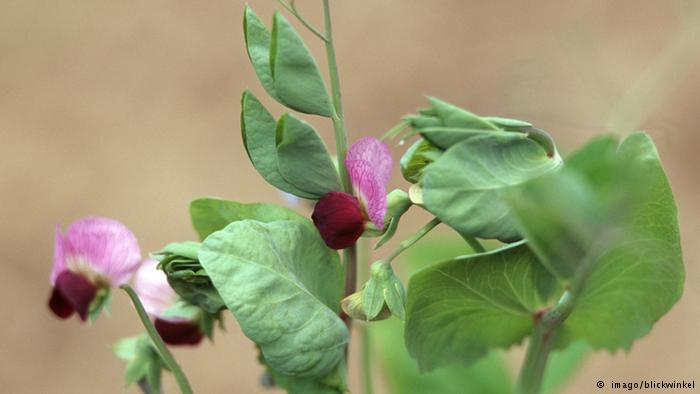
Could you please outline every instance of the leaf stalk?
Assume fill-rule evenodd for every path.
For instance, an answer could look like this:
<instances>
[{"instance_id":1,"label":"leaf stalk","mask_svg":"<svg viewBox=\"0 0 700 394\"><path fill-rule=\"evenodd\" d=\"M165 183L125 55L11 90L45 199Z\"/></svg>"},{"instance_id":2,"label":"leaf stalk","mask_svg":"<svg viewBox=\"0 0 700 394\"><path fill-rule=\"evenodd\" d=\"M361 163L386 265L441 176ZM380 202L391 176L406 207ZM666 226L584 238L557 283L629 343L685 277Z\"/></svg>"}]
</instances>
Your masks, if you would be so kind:
<instances>
[{"instance_id":1,"label":"leaf stalk","mask_svg":"<svg viewBox=\"0 0 700 394\"><path fill-rule=\"evenodd\" d=\"M182 394L192 394L192 389L186 376L165 344L155 328L150 318L144 308L138 296L131 286L127 285L120 286L127 294L130 298L142 323L148 334L159 356L174 376Z\"/></svg>"}]
</instances>

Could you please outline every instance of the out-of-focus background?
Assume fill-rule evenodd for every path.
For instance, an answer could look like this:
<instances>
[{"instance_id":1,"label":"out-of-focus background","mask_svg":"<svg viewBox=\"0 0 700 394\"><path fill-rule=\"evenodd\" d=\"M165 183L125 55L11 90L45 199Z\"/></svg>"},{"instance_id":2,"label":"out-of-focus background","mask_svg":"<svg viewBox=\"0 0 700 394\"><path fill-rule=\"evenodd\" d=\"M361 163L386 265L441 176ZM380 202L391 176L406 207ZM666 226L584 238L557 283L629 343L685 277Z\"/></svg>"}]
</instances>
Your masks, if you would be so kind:
<instances>
[{"instance_id":1,"label":"out-of-focus background","mask_svg":"<svg viewBox=\"0 0 700 394\"><path fill-rule=\"evenodd\" d=\"M0 390L4 393L122 393L123 364L108 349L116 339L142 331L125 295L116 293L112 317L102 316L94 326L55 319L47 310L54 227L90 214L121 219L137 234L144 252L157 250L169 241L193 239L186 204L197 196L213 195L249 202L258 200L284 203L276 191L257 175L243 151L239 127L239 97L246 87L265 97L244 52L241 24L244 1L75 1L3 0L0 4L0 258ZM683 299L628 353L593 355L565 392L593 393L596 380L635 381L642 379L697 380L700 385L700 300L699 237L700 91L700 21L697 1L581 1L497 2L457 0L414 1L398 0L333 0L335 32L347 120L352 140L366 134L379 135L394 125L401 116L425 104L424 94L435 95L481 114L524 118L551 132L565 153L602 132L625 133L638 128L648 131L656 141L678 202L687 276ZM262 393L254 348L231 318L227 318L228 332L216 335L216 344L175 352L198 393ZM320 25L320 0L297 0L300 10ZM272 0L249 0L257 13L269 21L275 4ZM399 238L415 230L426 216L416 215L402 223ZM323 66L322 48L312 36L305 34ZM330 138L330 123L315 118L319 131ZM392 186L407 187L396 170ZM177 390L167 377L166 393ZM353 371L351 388L360 389ZM281 106L265 101L279 115Z\"/></svg>"}]
</instances>

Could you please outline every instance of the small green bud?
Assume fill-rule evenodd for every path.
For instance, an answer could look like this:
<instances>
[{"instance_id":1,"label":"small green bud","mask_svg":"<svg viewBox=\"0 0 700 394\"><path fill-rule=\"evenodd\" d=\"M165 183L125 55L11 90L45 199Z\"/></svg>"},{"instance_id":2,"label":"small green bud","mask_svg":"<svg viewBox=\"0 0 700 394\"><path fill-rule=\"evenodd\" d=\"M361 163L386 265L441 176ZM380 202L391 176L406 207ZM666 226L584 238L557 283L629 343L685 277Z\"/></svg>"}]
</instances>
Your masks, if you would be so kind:
<instances>
[{"instance_id":1,"label":"small green bud","mask_svg":"<svg viewBox=\"0 0 700 394\"><path fill-rule=\"evenodd\" d=\"M341 308L347 315L356 320L368 321L363 305L363 299L364 291L361 290L343 299L341 302ZM380 314L369 320L373 321L377 321L386 319L391 316L391 312L385 304L379 313Z\"/></svg>"}]
</instances>

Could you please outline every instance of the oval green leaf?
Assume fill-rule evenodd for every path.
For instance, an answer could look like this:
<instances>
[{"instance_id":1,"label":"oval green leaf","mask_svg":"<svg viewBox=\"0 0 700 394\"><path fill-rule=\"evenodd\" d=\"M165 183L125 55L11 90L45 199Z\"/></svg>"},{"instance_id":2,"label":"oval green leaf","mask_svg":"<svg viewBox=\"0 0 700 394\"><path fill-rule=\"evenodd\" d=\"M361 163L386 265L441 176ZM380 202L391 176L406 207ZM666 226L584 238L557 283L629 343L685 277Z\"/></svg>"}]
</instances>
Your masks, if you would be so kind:
<instances>
[{"instance_id":1,"label":"oval green leaf","mask_svg":"<svg viewBox=\"0 0 700 394\"><path fill-rule=\"evenodd\" d=\"M244 12L244 18L243 22L245 42L248 55L255 72L264 88L272 97L277 98L272 73L270 66L270 47L271 37L270 33L265 25L252 10L249 6L246 6Z\"/></svg>"},{"instance_id":2,"label":"oval green leaf","mask_svg":"<svg viewBox=\"0 0 700 394\"><path fill-rule=\"evenodd\" d=\"M283 178L295 188L319 198L329 192L342 190L339 175L322 139L310 124L289 114L285 114L279 120L277 126L277 151L279 170Z\"/></svg>"},{"instance_id":3,"label":"oval green leaf","mask_svg":"<svg viewBox=\"0 0 700 394\"><path fill-rule=\"evenodd\" d=\"M317 233L297 221L279 221L267 223L251 220L235 221L222 230L212 234L205 240L199 253L199 259L228 308L235 316L245 335L259 345L266 361L272 368L284 374L311 377L321 377L331 372L344 357L344 347L348 340L347 329L337 314L343 286L343 271L336 252L327 248Z\"/></svg>"},{"instance_id":4,"label":"oval green leaf","mask_svg":"<svg viewBox=\"0 0 700 394\"><path fill-rule=\"evenodd\" d=\"M277 123L273 117L250 91L245 91L242 96L241 128L244 145L247 153L252 163L261 176L269 183L279 189L302 198L316 198L314 194L299 189L291 184L281 175L279 168L276 141Z\"/></svg>"},{"instance_id":5,"label":"oval green leaf","mask_svg":"<svg viewBox=\"0 0 700 394\"><path fill-rule=\"evenodd\" d=\"M326 87L318 67L310 52L297 32L280 13L276 12L273 19L273 25L271 37L269 58L276 96L281 103L300 112L330 117L332 115L331 104Z\"/></svg>"}]
</instances>

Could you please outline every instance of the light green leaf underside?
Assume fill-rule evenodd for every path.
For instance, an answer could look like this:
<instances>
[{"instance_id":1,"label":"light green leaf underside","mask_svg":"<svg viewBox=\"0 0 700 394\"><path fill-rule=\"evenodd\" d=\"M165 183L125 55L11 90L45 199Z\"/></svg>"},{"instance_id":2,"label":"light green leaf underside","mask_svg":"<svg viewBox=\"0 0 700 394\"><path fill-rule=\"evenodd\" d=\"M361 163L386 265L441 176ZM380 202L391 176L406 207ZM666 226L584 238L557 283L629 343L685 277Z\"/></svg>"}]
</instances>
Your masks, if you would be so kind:
<instances>
[{"instance_id":1,"label":"light green leaf underside","mask_svg":"<svg viewBox=\"0 0 700 394\"><path fill-rule=\"evenodd\" d=\"M343 272L336 253L327 248L316 232L296 221L279 221L267 223L251 220L233 222L223 230L214 233L205 240L199 254L200 261L220 294L238 321L244 333L260 346L265 359L271 367L284 374L311 377L321 377L329 373L344 356L344 347L348 339L347 329L337 315L342 290Z\"/></svg>"},{"instance_id":2,"label":"light green leaf underside","mask_svg":"<svg viewBox=\"0 0 700 394\"><path fill-rule=\"evenodd\" d=\"M425 168L422 183L424 204L427 209L463 235L485 238L496 238L503 241L510 242L520 238L508 206L502 198L502 193L509 188L558 168L561 164L561 160L557 154L550 158L540 144L520 133L502 132L466 140L449 149L436 161Z\"/></svg>"},{"instance_id":3,"label":"light green leaf underside","mask_svg":"<svg viewBox=\"0 0 700 394\"><path fill-rule=\"evenodd\" d=\"M274 385L287 391L288 394L342 394L347 392L346 365L342 359L335 369L325 376L318 378L303 377L286 375L279 372L270 367L266 362L264 358L261 354L259 358L266 369L273 381Z\"/></svg>"},{"instance_id":4,"label":"light green leaf underside","mask_svg":"<svg viewBox=\"0 0 700 394\"><path fill-rule=\"evenodd\" d=\"M432 265L414 275L409 282L405 339L407 348L413 357L417 359L422 370L431 370L437 367L453 363L471 363L488 353L492 348L506 348L519 342L532 331L532 312L550 302L556 288L555 278L541 265L525 245L518 244L495 251Z\"/></svg>"}]
</instances>

